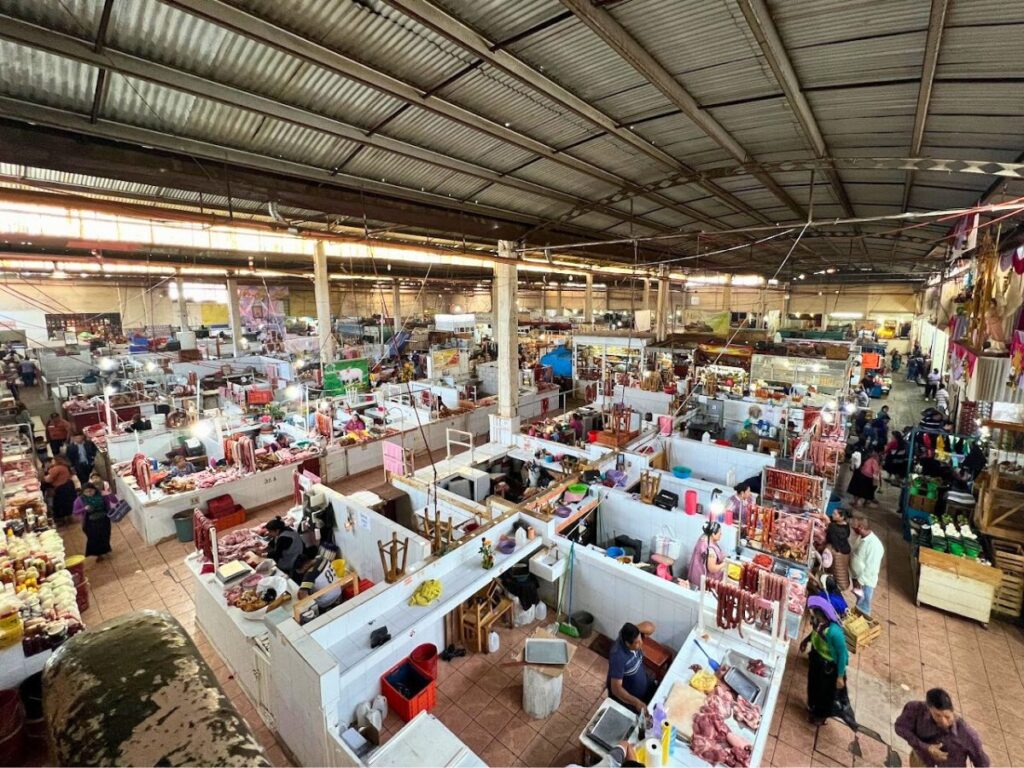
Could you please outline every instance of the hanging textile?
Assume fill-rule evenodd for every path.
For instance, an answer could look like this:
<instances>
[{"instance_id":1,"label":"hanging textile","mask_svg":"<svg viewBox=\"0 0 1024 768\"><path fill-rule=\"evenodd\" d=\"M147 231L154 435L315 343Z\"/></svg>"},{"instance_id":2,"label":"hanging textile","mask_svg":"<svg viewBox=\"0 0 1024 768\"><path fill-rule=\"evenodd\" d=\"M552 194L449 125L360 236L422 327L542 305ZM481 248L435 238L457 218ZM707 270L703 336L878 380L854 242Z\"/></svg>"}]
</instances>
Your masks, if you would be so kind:
<instances>
[{"instance_id":1,"label":"hanging textile","mask_svg":"<svg viewBox=\"0 0 1024 768\"><path fill-rule=\"evenodd\" d=\"M131 466L133 475L140 490L147 493L151 487L151 474L149 461L145 454L138 453L133 457Z\"/></svg>"}]
</instances>

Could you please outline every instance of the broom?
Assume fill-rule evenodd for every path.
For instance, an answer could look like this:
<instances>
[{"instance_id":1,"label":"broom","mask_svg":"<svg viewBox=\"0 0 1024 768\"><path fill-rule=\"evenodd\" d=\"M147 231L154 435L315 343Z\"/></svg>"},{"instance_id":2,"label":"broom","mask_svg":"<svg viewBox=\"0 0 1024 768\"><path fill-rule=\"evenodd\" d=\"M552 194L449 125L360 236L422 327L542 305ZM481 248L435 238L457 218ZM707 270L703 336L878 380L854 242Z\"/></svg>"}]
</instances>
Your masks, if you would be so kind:
<instances>
[{"instance_id":1,"label":"broom","mask_svg":"<svg viewBox=\"0 0 1024 768\"><path fill-rule=\"evenodd\" d=\"M569 637L578 638L580 633L577 628L571 624L571 616L573 585L574 563L574 552L575 542L571 545L568 568L568 577L569 581L568 586L569 592L568 609L565 615L566 621L559 623L559 632Z\"/></svg>"}]
</instances>

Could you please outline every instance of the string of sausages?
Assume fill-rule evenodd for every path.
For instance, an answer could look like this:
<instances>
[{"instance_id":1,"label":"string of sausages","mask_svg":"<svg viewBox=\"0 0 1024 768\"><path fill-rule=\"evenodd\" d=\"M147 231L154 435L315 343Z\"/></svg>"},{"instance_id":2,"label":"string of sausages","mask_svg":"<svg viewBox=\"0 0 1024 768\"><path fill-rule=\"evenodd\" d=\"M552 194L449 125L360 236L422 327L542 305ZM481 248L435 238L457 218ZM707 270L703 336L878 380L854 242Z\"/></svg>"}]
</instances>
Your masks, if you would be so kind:
<instances>
[{"instance_id":1,"label":"string of sausages","mask_svg":"<svg viewBox=\"0 0 1024 768\"><path fill-rule=\"evenodd\" d=\"M775 526L776 509L769 506L751 505L744 521L744 536L750 544L759 544L761 549L767 549L772 537Z\"/></svg>"},{"instance_id":2,"label":"string of sausages","mask_svg":"<svg viewBox=\"0 0 1024 768\"><path fill-rule=\"evenodd\" d=\"M802 505L808 501L816 502L822 499L823 479L809 475L772 468L766 468L765 472L766 488L765 497L780 500L791 504Z\"/></svg>"},{"instance_id":3,"label":"string of sausages","mask_svg":"<svg viewBox=\"0 0 1024 768\"><path fill-rule=\"evenodd\" d=\"M736 629L741 637L743 624L752 625L766 632L771 628L774 613L773 604L783 605L786 599L787 583L786 578L751 563L746 563L742 567L738 586L728 582L709 582L706 587L714 592L717 598L716 625L723 629Z\"/></svg>"}]
</instances>

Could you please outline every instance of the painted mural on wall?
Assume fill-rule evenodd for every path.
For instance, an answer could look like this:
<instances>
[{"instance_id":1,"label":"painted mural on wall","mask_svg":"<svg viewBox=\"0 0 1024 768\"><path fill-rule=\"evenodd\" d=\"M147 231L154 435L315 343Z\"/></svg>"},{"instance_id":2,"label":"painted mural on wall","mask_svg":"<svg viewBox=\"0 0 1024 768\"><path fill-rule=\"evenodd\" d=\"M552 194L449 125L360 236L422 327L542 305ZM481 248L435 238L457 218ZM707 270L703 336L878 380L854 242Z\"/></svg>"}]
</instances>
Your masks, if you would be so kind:
<instances>
[{"instance_id":1,"label":"painted mural on wall","mask_svg":"<svg viewBox=\"0 0 1024 768\"><path fill-rule=\"evenodd\" d=\"M239 286L239 308L243 326L247 331L256 332L266 329L272 329L284 334L284 321L288 310L289 288L284 286L256 286Z\"/></svg>"}]
</instances>

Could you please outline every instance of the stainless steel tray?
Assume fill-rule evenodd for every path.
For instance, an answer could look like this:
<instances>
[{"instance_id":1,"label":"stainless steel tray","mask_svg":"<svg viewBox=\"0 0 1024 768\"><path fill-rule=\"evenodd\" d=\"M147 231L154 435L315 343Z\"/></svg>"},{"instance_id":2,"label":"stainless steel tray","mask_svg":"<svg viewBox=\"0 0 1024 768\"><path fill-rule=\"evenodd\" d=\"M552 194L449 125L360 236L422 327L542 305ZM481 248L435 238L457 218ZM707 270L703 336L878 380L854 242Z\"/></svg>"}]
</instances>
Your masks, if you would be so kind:
<instances>
[{"instance_id":1,"label":"stainless steel tray","mask_svg":"<svg viewBox=\"0 0 1024 768\"><path fill-rule=\"evenodd\" d=\"M758 694L753 694L756 700L746 699L752 703L761 705L766 698L771 678L774 672L773 667L768 667L768 677L761 677L748 671L746 666L753 658L735 650L731 650L726 653L722 663L741 673L745 682L748 682L758 690Z\"/></svg>"},{"instance_id":2,"label":"stainless steel tray","mask_svg":"<svg viewBox=\"0 0 1024 768\"><path fill-rule=\"evenodd\" d=\"M529 638L525 641L524 661L531 664L564 665L568 663L569 659L568 643L564 640L555 639Z\"/></svg>"}]
</instances>

